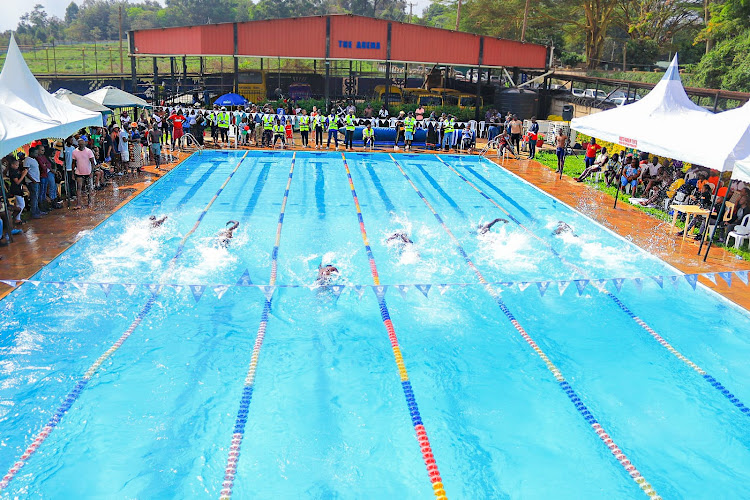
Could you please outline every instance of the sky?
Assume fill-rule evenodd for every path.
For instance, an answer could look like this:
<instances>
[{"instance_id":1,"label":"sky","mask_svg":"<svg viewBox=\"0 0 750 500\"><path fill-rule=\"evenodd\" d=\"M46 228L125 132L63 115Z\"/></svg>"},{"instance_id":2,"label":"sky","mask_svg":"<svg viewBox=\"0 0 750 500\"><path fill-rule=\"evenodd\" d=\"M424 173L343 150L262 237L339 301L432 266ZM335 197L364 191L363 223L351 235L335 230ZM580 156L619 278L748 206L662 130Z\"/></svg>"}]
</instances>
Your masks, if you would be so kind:
<instances>
[{"instance_id":1,"label":"sky","mask_svg":"<svg viewBox=\"0 0 750 500\"><path fill-rule=\"evenodd\" d=\"M72 0L32 0L28 2L17 0L0 0L0 31L16 28L21 16L32 9L34 5L38 3L42 4L49 15L64 18L65 10ZM415 4L414 11L415 15L422 12L422 9L429 5L429 0L411 0ZM159 0L163 5L165 0ZM82 1L75 2L80 5Z\"/></svg>"}]
</instances>

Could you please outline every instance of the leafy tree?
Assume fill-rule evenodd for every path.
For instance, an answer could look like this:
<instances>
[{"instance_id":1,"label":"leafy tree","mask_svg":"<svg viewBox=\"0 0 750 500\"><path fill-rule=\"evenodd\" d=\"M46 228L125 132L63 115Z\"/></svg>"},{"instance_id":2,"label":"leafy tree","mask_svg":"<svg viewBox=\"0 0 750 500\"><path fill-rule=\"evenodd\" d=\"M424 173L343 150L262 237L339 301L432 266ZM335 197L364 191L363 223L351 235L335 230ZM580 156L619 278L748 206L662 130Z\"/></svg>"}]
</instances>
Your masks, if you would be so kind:
<instances>
[{"instance_id":1,"label":"leafy tree","mask_svg":"<svg viewBox=\"0 0 750 500\"><path fill-rule=\"evenodd\" d=\"M79 12L79 7L73 0L66 8L64 20L66 24L71 23L75 19Z\"/></svg>"},{"instance_id":2,"label":"leafy tree","mask_svg":"<svg viewBox=\"0 0 750 500\"><path fill-rule=\"evenodd\" d=\"M718 42L711 51L705 54L695 69L695 77L702 86L710 88L719 88L729 90L750 92L750 49L750 29L746 29L739 35L730 37Z\"/></svg>"},{"instance_id":3,"label":"leafy tree","mask_svg":"<svg viewBox=\"0 0 750 500\"><path fill-rule=\"evenodd\" d=\"M58 38L61 32L62 24L59 18L55 17L49 17L42 4L36 4L31 11L26 13L21 16L17 29L18 34L27 36L33 41L38 41L44 43Z\"/></svg>"}]
</instances>

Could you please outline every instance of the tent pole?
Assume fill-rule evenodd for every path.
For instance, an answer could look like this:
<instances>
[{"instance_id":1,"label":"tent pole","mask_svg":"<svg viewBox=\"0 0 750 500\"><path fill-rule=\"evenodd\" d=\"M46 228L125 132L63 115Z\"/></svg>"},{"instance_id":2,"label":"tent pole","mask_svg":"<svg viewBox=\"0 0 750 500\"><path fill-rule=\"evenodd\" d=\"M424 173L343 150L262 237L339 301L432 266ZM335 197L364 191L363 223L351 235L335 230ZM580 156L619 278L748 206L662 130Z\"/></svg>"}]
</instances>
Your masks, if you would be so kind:
<instances>
[{"instance_id":1,"label":"tent pole","mask_svg":"<svg viewBox=\"0 0 750 500\"><path fill-rule=\"evenodd\" d=\"M617 178L615 179L617 183L617 187L615 200L614 202L613 209L616 209L617 202L619 198L619 194L621 187L621 179L624 169L624 164L621 168L620 172L617 174Z\"/></svg>"},{"instance_id":2,"label":"tent pole","mask_svg":"<svg viewBox=\"0 0 750 500\"><path fill-rule=\"evenodd\" d=\"M4 173L1 167L0 169L0 187L2 191L2 196L5 213L5 221L7 225L6 229L8 234L8 238L9 242L13 242L12 234L13 226L11 221L8 203L5 189L4 180ZM2 236L0 233L0 239Z\"/></svg>"},{"instance_id":3,"label":"tent pole","mask_svg":"<svg viewBox=\"0 0 750 500\"><path fill-rule=\"evenodd\" d=\"M721 222L719 215L723 218L723 211L725 207L726 200L726 196L724 196L721 206L717 214L717 218L716 223L712 232L709 239L706 252L702 261L706 262L712 243L715 234L718 226ZM710 212L709 214L709 218L706 223L707 223L707 231L708 229L708 223L710 219Z\"/></svg>"},{"instance_id":4,"label":"tent pole","mask_svg":"<svg viewBox=\"0 0 750 500\"><path fill-rule=\"evenodd\" d=\"M708 220L710 219L710 215L713 213L713 209L714 209L717 196L720 186L721 183L719 182L715 189L710 207L708 213L706 217L706 224L708 224ZM699 250L697 254L698 256L701 253L703 244L705 238L701 238L701 241L699 246Z\"/></svg>"}]
</instances>

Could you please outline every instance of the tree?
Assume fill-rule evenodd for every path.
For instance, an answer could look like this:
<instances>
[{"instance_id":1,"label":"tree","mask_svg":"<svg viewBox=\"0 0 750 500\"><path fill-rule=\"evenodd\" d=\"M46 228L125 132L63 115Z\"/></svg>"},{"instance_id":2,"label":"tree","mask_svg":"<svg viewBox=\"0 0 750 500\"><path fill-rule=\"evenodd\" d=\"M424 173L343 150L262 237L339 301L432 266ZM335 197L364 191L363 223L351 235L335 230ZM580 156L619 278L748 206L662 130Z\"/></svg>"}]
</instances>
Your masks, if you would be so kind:
<instances>
[{"instance_id":1,"label":"tree","mask_svg":"<svg viewBox=\"0 0 750 500\"><path fill-rule=\"evenodd\" d=\"M77 16L79 12L79 8L77 4L73 0L66 8L64 20L67 25L74 21Z\"/></svg>"},{"instance_id":2,"label":"tree","mask_svg":"<svg viewBox=\"0 0 750 500\"><path fill-rule=\"evenodd\" d=\"M226 22L233 22L238 14L238 10L239 4L238 0L167 0L166 4L168 10L172 10L182 25L196 25Z\"/></svg>"},{"instance_id":3,"label":"tree","mask_svg":"<svg viewBox=\"0 0 750 500\"><path fill-rule=\"evenodd\" d=\"M663 47L669 45L676 33L682 30L700 24L702 17L700 13L702 3L695 0L621 0L618 4L616 11L616 21L628 34L632 40L653 40L658 46Z\"/></svg>"},{"instance_id":4,"label":"tree","mask_svg":"<svg viewBox=\"0 0 750 500\"><path fill-rule=\"evenodd\" d=\"M17 32L28 37L33 41L38 41L44 43L59 37L62 26L60 19L55 17L49 17L42 4L36 4L31 11L22 15L17 28Z\"/></svg>"}]
</instances>

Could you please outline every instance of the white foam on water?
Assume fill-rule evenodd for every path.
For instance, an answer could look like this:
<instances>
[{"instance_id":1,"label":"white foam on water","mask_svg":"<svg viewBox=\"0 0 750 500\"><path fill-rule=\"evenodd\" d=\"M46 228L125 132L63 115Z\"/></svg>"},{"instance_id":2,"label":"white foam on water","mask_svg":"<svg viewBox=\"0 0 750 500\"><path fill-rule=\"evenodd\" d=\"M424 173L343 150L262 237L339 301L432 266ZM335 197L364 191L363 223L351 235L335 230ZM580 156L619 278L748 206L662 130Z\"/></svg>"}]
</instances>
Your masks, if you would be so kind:
<instances>
[{"instance_id":1,"label":"white foam on water","mask_svg":"<svg viewBox=\"0 0 750 500\"><path fill-rule=\"evenodd\" d=\"M484 266L494 269L504 271L504 274L517 275L519 270L530 276L537 272L544 259L544 252L540 252L538 248L538 242L523 230L514 226L508 227L508 224L498 223L493 226L491 230L483 234L477 234L478 245L477 262L480 267ZM476 226L486 225L487 221L480 221Z\"/></svg>"}]
</instances>

